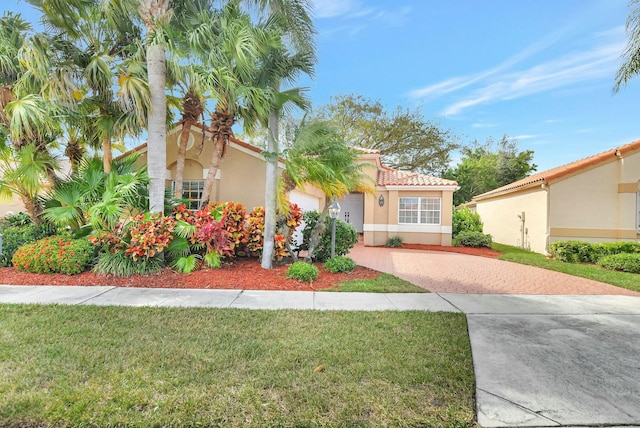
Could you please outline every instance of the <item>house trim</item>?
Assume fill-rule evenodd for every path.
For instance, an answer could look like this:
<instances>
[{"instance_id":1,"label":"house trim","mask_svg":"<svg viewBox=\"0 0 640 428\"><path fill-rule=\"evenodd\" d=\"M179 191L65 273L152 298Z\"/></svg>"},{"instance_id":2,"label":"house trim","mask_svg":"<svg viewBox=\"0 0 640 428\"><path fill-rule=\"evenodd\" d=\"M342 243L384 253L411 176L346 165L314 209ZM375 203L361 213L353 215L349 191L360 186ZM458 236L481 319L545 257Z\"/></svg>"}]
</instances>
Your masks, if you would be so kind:
<instances>
[{"instance_id":1,"label":"house trim","mask_svg":"<svg viewBox=\"0 0 640 428\"><path fill-rule=\"evenodd\" d=\"M398 224L400 225L386 224L369 224L365 223L362 228L366 232L381 232L398 233L402 232L413 233L437 233L443 234L452 233L452 226L432 225Z\"/></svg>"},{"instance_id":2,"label":"house trim","mask_svg":"<svg viewBox=\"0 0 640 428\"><path fill-rule=\"evenodd\" d=\"M440 191L445 190L454 191L459 189L459 186L441 185L422 185L424 186L416 185L406 185L402 186L394 185L385 185L386 190L395 191L405 191L409 190L414 191L419 190Z\"/></svg>"},{"instance_id":3,"label":"house trim","mask_svg":"<svg viewBox=\"0 0 640 428\"><path fill-rule=\"evenodd\" d=\"M638 239L638 231L634 229L600 229L578 228L550 228L550 235L553 237L582 238L597 238L620 239Z\"/></svg>"}]
</instances>

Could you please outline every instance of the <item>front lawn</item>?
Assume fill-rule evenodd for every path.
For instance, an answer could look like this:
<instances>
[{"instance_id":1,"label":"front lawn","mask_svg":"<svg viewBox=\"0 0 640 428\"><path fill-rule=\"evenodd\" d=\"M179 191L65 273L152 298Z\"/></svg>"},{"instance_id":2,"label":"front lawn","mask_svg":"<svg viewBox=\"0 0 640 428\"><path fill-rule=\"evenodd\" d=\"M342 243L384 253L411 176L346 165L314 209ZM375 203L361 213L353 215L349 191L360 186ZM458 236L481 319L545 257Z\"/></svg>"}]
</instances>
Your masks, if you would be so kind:
<instances>
[{"instance_id":1,"label":"front lawn","mask_svg":"<svg viewBox=\"0 0 640 428\"><path fill-rule=\"evenodd\" d=\"M216 426L233 427L256 426L385 426L462 427L474 425L474 378L465 318L463 314L412 312L261 311L229 309L128 308L118 307L72 306L0 305L0 426Z\"/></svg>"},{"instance_id":2,"label":"front lawn","mask_svg":"<svg viewBox=\"0 0 640 428\"><path fill-rule=\"evenodd\" d=\"M580 277L582 277L636 291L640 291L640 275L636 274L606 270L598 266L594 265L570 263L561 262L554 259L550 259L543 255L519 248L501 244L493 243L492 248L503 253L498 259L529 265L560 272Z\"/></svg>"}]
</instances>

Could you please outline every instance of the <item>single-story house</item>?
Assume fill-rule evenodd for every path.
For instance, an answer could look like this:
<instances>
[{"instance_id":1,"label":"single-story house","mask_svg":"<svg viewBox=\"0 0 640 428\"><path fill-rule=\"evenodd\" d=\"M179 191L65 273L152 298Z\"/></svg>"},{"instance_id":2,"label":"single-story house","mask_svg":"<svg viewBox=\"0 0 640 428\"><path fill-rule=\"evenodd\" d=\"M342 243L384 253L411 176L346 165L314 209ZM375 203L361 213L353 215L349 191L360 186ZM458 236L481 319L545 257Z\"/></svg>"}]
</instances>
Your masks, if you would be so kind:
<instances>
[{"instance_id":1,"label":"single-story house","mask_svg":"<svg viewBox=\"0 0 640 428\"><path fill-rule=\"evenodd\" d=\"M375 194L353 193L338 201L341 206L340 218L354 226L358 232L362 233L365 245L384 245L390 236L401 236L406 243L418 243L440 245L451 245L453 192L458 188L456 182L409 172L394 170L382 164L379 150L357 149L362 153L358 161L365 164L363 168L375 184ZM250 210L256 206L264 205L265 183L265 162L260 148L231 137L225 156L222 160L210 201L238 201ZM213 148L211 144L202 144L202 127L192 126L186 155L184 181L185 196L191 199L195 207L202 198L203 184L207 174ZM308 185L301 189L295 189L289 197L304 210L320 210L324 208L325 199L323 193L313 186ZM175 176L176 161L182 125L178 125L170 130L167 135L167 187L171 187ZM146 144L132 150L141 153L140 162L146 164ZM282 170L285 166L279 162L279 166Z\"/></svg>"},{"instance_id":2,"label":"single-story house","mask_svg":"<svg viewBox=\"0 0 640 428\"><path fill-rule=\"evenodd\" d=\"M640 237L640 140L601 153L539 173L475 197L470 204L480 216L484 224L484 232L491 234L495 242L527 248L539 253L546 253L549 243L559 240L581 240L589 242L636 240Z\"/></svg>"}]
</instances>

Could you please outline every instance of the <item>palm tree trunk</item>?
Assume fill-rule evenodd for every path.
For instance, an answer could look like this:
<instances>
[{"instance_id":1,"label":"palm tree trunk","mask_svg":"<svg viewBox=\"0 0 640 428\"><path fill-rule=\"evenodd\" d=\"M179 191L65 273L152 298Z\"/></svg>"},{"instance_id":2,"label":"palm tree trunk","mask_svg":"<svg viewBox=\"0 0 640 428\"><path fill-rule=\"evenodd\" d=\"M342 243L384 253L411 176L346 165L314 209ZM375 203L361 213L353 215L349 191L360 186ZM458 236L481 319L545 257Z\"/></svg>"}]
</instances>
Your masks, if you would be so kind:
<instances>
[{"instance_id":1,"label":"palm tree trunk","mask_svg":"<svg viewBox=\"0 0 640 428\"><path fill-rule=\"evenodd\" d=\"M103 164L104 172L107 174L111 172L112 154L112 147L111 143L110 136L105 136L102 143L103 157Z\"/></svg>"},{"instance_id":2,"label":"palm tree trunk","mask_svg":"<svg viewBox=\"0 0 640 428\"><path fill-rule=\"evenodd\" d=\"M148 147L147 154L148 172L150 180L149 189L149 206L151 212L164 212L164 200L166 173L166 99L165 91L166 75L165 51L163 45L150 45L147 50L147 64L151 103L148 119Z\"/></svg>"},{"instance_id":3,"label":"palm tree trunk","mask_svg":"<svg viewBox=\"0 0 640 428\"><path fill-rule=\"evenodd\" d=\"M176 169L175 182L174 197L178 199L182 198L183 192L183 181L185 162L187 146L190 134L190 130L193 122L191 121L184 121L180 139L180 143L176 163Z\"/></svg>"},{"instance_id":4,"label":"palm tree trunk","mask_svg":"<svg viewBox=\"0 0 640 428\"><path fill-rule=\"evenodd\" d=\"M209 203L211 196L215 179L215 177L220 166L221 161L224 155L226 142L224 134L218 134L215 145L209 170L204 185L202 196L202 200L200 208L204 208Z\"/></svg>"},{"instance_id":5,"label":"palm tree trunk","mask_svg":"<svg viewBox=\"0 0 640 428\"><path fill-rule=\"evenodd\" d=\"M326 220L328 213L328 208L331 202L330 198L327 196L325 196L325 205L323 210L321 214L310 235L308 252L304 262L311 263L313 260L313 256L322 236L326 230Z\"/></svg>"},{"instance_id":6,"label":"palm tree trunk","mask_svg":"<svg viewBox=\"0 0 640 428\"><path fill-rule=\"evenodd\" d=\"M42 212L42 206L37 198L30 198L26 196L20 196L20 200L21 199L29 216L35 225L41 225L41 220L40 215Z\"/></svg>"},{"instance_id":7,"label":"palm tree trunk","mask_svg":"<svg viewBox=\"0 0 640 428\"><path fill-rule=\"evenodd\" d=\"M261 263L262 269L271 269L274 252L274 245L277 217L276 207L277 203L277 161L279 124L278 123L278 113L274 108L269 112L268 126L266 168L265 199L265 222L263 250Z\"/></svg>"}]
</instances>

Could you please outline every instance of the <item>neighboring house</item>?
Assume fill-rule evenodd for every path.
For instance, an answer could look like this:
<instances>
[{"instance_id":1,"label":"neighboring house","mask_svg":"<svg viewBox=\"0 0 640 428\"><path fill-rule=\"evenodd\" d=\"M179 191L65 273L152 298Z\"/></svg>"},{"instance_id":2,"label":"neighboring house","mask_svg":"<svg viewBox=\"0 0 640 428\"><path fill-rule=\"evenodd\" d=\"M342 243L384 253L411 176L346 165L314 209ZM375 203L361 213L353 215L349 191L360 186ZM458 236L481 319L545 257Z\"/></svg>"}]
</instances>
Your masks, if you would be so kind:
<instances>
[{"instance_id":1,"label":"neighboring house","mask_svg":"<svg viewBox=\"0 0 640 428\"><path fill-rule=\"evenodd\" d=\"M528 248L539 253L546 253L550 242L561 240L581 240L591 242L627 240L638 240L640 232L640 140L566 165L545 171L475 197L470 205L480 216L484 224L484 232L491 234L496 242Z\"/></svg>"},{"instance_id":2,"label":"neighboring house","mask_svg":"<svg viewBox=\"0 0 640 428\"><path fill-rule=\"evenodd\" d=\"M450 246L452 235L452 218L453 192L459 188L455 181L414 173L392 169L382 164L379 150L359 149L363 153L359 158L360 162L365 164L364 170L373 180L375 187L375 194L351 194L341 201L341 218L353 224L359 232L363 232L365 245L374 246L385 245L389 237L400 236L405 243L411 243Z\"/></svg>"}]
</instances>

